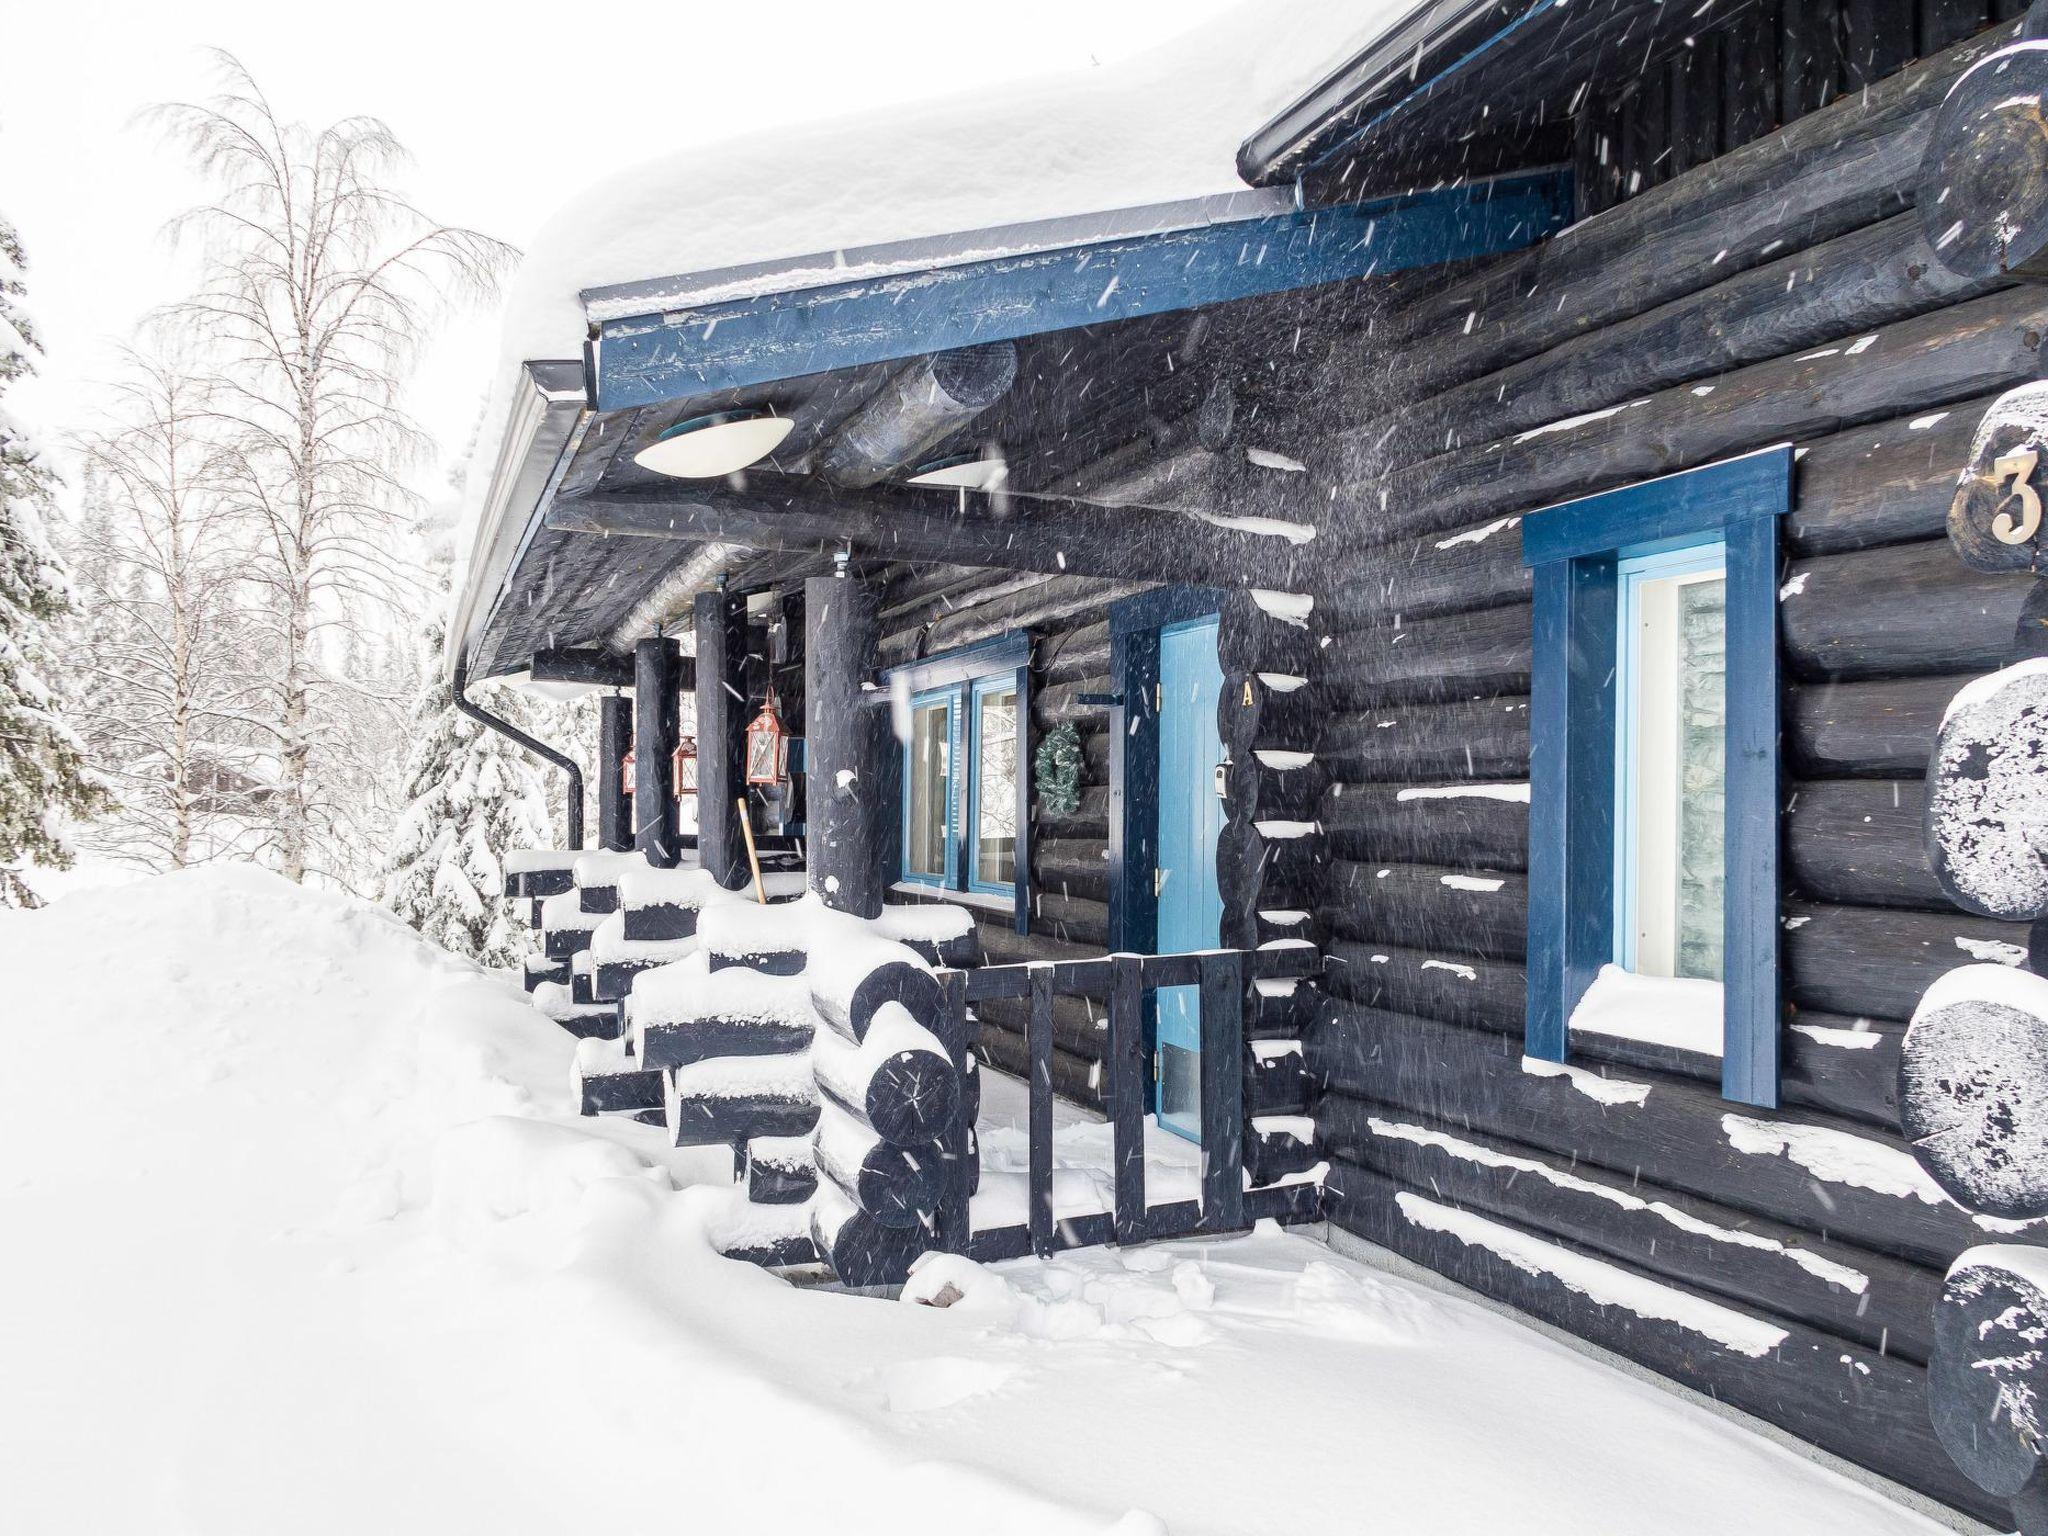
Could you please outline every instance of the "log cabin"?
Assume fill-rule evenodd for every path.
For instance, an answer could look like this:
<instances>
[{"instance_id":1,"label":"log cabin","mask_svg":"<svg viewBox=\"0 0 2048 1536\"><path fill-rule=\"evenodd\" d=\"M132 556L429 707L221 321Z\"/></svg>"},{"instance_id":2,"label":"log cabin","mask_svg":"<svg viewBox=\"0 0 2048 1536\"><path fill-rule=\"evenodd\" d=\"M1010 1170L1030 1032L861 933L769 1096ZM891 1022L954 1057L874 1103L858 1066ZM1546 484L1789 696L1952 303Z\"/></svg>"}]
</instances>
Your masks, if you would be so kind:
<instances>
[{"instance_id":1,"label":"log cabin","mask_svg":"<svg viewBox=\"0 0 2048 1536\"><path fill-rule=\"evenodd\" d=\"M565 846L515 860L508 894L536 903L535 996L579 1035L587 1105L735 1147L737 1190L801 1216L733 1251L885 1286L932 1247L994 1258L1288 1221L1348 1252L1415 1266L1811 1446L1960 1521L2047 1531L2031 1376L1985 1381L1985 1320L2048 1324L2048 1066L2030 925L2042 914L2041 500L2048 307L2048 21L2002 0L1757 0L1691 9L1631 0L1394 6L1366 26L1274 37L1288 89L1240 119L1198 93L1234 151L1196 177L1147 179L1177 109L1172 52L1125 98L1079 111L1058 96L969 101L917 118L917 137L994 159L966 192L926 195L883 124L832 125L765 152L746 173L849 186L810 223L667 248L659 230L745 220L714 174L653 175L576 204L572 245L540 265L578 284L567 344L511 356L477 476L478 533L450 647L454 683L516 677L602 689L594 851L586 851L575 755L526 739L576 781ZM1106 1197L1076 1200L1056 1173L1055 1098L1107 1125ZM1028 1106L1017 1199L997 1191L976 1108L1014 1078ZM1054 123L1088 171L1038 178L999 156L1007 110ZM839 214L867 194L909 206L903 226Z\"/></svg>"}]
</instances>

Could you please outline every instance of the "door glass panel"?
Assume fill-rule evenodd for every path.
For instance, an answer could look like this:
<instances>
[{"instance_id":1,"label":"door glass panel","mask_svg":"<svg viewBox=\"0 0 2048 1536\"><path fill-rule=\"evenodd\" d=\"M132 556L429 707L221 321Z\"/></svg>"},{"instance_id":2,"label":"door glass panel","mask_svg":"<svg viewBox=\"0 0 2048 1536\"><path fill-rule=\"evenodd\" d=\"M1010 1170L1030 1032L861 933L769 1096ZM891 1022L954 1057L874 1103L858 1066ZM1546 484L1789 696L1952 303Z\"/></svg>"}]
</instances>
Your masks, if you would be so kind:
<instances>
[{"instance_id":1,"label":"door glass panel","mask_svg":"<svg viewBox=\"0 0 2048 1536\"><path fill-rule=\"evenodd\" d=\"M905 874L912 877L943 881L948 875L948 817L951 795L951 710L949 701L913 705L907 782Z\"/></svg>"},{"instance_id":2,"label":"door glass panel","mask_svg":"<svg viewBox=\"0 0 2048 1536\"><path fill-rule=\"evenodd\" d=\"M1189 1137L1200 1140L1200 1075L1198 1051L1162 1041L1159 1052L1158 1112L1161 1123Z\"/></svg>"},{"instance_id":3,"label":"door glass panel","mask_svg":"<svg viewBox=\"0 0 2048 1536\"><path fill-rule=\"evenodd\" d=\"M1013 686L979 692L975 697L977 758L974 767L975 797L975 884L1013 887L1015 880L1016 821L1018 770L1017 691Z\"/></svg>"},{"instance_id":4,"label":"door glass panel","mask_svg":"<svg viewBox=\"0 0 2048 1536\"><path fill-rule=\"evenodd\" d=\"M1624 817L1627 966L1640 975L1721 980L1722 970L1725 815L1725 578L1717 564L1660 575L1653 566L1631 581L1627 611L1631 697L1626 702L1625 783L1634 811Z\"/></svg>"},{"instance_id":5,"label":"door glass panel","mask_svg":"<svg viewBox=\"0 0 2048 1536\"><path fill-rule=\"evenodd\" d=\"M1223 802L1215 791L1215 769L1222 755L1217 719L1222 682L1215 618L1163 629L1160 648L1156 951L1166 954L1215 948L1219 942L1222 905L1216 870L1216 849L1223 822ZM1162 1128L1199 1141L1200 1015L1198 987L1184 986L1156 990L1158 1120Z\"/></svg>"}]
</instances>

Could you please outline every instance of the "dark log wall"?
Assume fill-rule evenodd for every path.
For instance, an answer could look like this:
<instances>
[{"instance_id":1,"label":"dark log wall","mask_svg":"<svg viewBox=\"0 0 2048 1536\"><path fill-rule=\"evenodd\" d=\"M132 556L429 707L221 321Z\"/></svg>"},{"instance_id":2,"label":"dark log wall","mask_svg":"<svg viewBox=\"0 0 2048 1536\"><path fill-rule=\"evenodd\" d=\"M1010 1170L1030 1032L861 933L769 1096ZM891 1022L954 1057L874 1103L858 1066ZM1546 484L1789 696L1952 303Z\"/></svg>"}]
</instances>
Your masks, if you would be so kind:
<instances>
[{"instance_id":1,"label":"dark log wall","mask_svg":"<svg viewBox=\"0 0 2048 1536\"><path fill-rule=\"evenodd\" d=\"M1627 87L1590 103L1573 120L1574 169L1580 216L1595 214L1769 134L1776 128L1889 76L1915 60L1932 56L1994 23L2017 18L2026 7L2012 0L1765 0L1736 10L1721 26L1704 29L1670 60L1635 72Z\"/></svg>"},{"instance_id":2,"label":"dark log wall","mask_svg":"<svg viewBox=\"0 0 2048 1536\"><path fill-rule=\"evenodd\" d=\"M1111 693L1108 605L1147 585L940 567L907 569L889 584L881 605L883 667L948 652L1023 628L1033 634L1032 707L1025 759L1028 763L1047 730L1069 721L1078 728L1083 754L1080 806L1068 815L1053 816L1035 798L1030 839L1032 900L1029 934L1018 934L1011 908L974 906L985 960L990 964L1092 957L1106 953L1110 870L1108 859L1109 769L1108 708L1082 697ZM1102 1056L1107 1048L1106 1004L1062 996L1055 1003L1054 1085L1058 1094L1093 1108L1101 1105ZM976 1049L987 1064L1023 1076L1027 1000L995 1000L976 1005L981 1027Z\"/></svg>"},{"instance_id":3,"label":"dark log wall","mask_svg":"<svg viewBox=\"0 0 2048 1536\"><path fill-rule=\"evenodd\" d=\"M1347 469L1338 503L1369 509L1316 613L1326 722L1315 748L1328 860L1315 910L1328 949L1327 993L1305 1041L1333 1222L1992 1522L2008 1517L1963 1479L1932 1438L1925 1403L1930 1306L1946 1263L1989 1233L1921 1176L1898 1131L1896 1077L1903 1022L1932 978L1972 959L2023 956L2026 928L1966 915L1944 901L1923 851L1921 777L1942 710L1961 683L2004 662L2031 578L1970 571L1944 538L1944 515L1988 399L2042 372L2048 288L1959 281L1928 256L1910 208L1929 116L1951 80L2009 27L1852 93L1731 155L1646 161L1649 180L1676 179L1566 234L1377 316L1334 439ZM1575 1038L1575 1074L1533 1071L1523 1061L1530 673L1529 582L1519 562L1519 516L1538 507L1790 439L1799 445L1796 509L1783 525L1785 1061L1780 1112L1722 1101L1715 1060L1621 1039ZM1622 1287L1586 1289L1586 1264L1669 1286L1667 1308L1626 1306ZM1681 104L1656 82L1593 119L1675 113ZM1980 23L1938 20L1922 0L1921 24L1938 44ZM1395 392L1359 403L1368 374Z\"/></svg>"}]
</instances>

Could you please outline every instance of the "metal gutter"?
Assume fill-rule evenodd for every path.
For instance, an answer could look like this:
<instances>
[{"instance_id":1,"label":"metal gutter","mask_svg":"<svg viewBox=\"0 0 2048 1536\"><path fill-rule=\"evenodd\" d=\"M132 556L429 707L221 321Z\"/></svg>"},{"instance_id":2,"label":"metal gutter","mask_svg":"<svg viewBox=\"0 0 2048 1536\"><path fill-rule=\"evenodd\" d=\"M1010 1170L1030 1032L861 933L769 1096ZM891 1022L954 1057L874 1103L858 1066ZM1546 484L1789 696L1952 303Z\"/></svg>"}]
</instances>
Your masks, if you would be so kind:
<instances>
[{"instance_id":1,"label":"metal gutter","mask_svg":"<svg viewBox=\"0 0 2048 1536\"><path fill-rule=\"evenodd\" d=\"M519 397L514 400L484 503L450 628L443 664L450 679L466 667L474 654L493 602L541 523L539 509L572 456L588 420L583 362L579 361L530 361L522 365Z\"/></svg>"},{"instance_id":2,"label":"metal gutter","mask_svg":"<svg viewBox=\"0 0 2048 1536\"><path fill-rule=\"evenodd\" d=\"M453 703L458 711L560 769L567 776L566 811L567 849L580 850L584 845L583 806L584 786L581 767L566 754L550 747L472 702L467 696L469 668L466 658L455 661L451 687Z\"/></svg>"},{"instance_id":3,"label":"metal gutter","mask_svg":"<svg viewBox=\"0 0 2048 1536\"><path fill-rule=\"evenodd\" d=\"M1237 167L1247 184L1262 188L1296 181L1306 169L1381 122L1404 103L1460 69L1559 0L1427 0L1247 138L1238 150Z\"/></svg>"}]
</instances>

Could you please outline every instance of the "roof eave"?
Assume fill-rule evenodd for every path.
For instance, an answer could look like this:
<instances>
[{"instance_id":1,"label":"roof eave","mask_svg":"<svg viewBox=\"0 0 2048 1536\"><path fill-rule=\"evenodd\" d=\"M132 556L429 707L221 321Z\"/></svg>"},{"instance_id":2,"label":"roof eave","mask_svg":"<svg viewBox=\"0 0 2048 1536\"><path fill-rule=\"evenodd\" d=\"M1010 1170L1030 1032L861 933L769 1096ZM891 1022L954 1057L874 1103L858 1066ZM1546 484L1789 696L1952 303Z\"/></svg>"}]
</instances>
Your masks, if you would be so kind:
<instances>
[{"instance_id":1,"label":"roof eave","mask_svg":"<svg viewBox=\"0 0 2048 1536\"><path fill-rule=\"evenodd\" d=\"M580 360L554 360L523 363L483 505L444 652L444 675L452 681L459 663L472 659L491 611L522 551L542 522L539 514L588 417L584 362Z\"/></svg>"}]
</instances>

